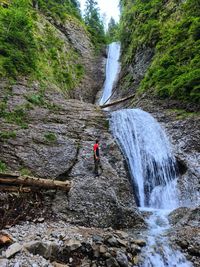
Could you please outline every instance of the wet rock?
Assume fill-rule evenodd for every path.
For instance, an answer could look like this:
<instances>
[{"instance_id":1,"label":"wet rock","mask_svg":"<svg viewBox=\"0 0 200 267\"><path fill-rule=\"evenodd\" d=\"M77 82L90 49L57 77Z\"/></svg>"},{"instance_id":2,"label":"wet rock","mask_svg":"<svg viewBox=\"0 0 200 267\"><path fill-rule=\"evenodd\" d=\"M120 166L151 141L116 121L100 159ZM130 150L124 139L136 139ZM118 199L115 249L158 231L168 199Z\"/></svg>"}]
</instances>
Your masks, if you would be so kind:
<instances>
[{"instance_id":1,"label":"wet rock","mask_svg":"<svg viewBox=\"0 0 200 267\"><path fill-rule=\"evenodd\" d=\"M127 257L124 253L118 251L116 257L117 262L118 262L121 267L128 267L129 265L129 263Z\"/></svg>"},{"instance_id":2,"label":"wet rock","mask_svg":"<svg viewBox=\"0 0 200 267\"><path fill-rule=\"evenodd\" d=\"M22 247L23 246L18 243L15 243L9 246L9 247L5 252L5 254L6 258L10 258L16 254L17 253L21 251Z\"/></svg>"},{"instance_id":3,"label":"wet rock","mask_svg":"<svg viewBox=\"0 0 200 267\"><path fill-rule=\"evenodd\" d=\"M141 247L146 246L146 241L141 239L137 239L139 240L134 240L134 243L139 246Z\"/></svg>"},{"instance_id":4,"label":"wet rock","mask_svg":"<svg viewBox=\"0 0 200 267\"><path fill-rule=\"evenodd\" d=\"M106 260L106 266L109 267L120 267L120 266L115 258L112 257Z\"/></svg>"}]
</instances>

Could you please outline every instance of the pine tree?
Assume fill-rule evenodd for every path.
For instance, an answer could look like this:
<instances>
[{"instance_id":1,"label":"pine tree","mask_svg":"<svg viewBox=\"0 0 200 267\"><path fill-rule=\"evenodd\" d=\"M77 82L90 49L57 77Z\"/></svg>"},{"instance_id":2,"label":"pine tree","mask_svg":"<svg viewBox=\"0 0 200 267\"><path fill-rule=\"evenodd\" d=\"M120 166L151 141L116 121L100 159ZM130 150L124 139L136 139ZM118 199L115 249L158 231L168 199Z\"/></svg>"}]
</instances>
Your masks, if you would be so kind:
<instances>
[{"instance_id":1,"label":"pine tree","mask_svg":"<svg viewBox=\"0 0 200 267\"><path fill-rule=\"evenodd\" d=\"M110 43L114 41L117 41L119 39L118 36L118 25L112 17L111 18L108 24L107 37L108 42Z\"/></svg>"},{"instance_id":2,"label":"pine tree","mask_svg":"<svg viewBox=\"0 0 200 267\"><path fill-rule=\"evenodd\" d=\"M85 11L84 18L85 22L88 27L88 29L91 34L93 43L97 49L97 50L103 45L101 44L105 44L105 38L104 25L100 15L99 8L96 1L94 0L87 0L85 6L86 6Z\"/></svg>"}]
</instances>

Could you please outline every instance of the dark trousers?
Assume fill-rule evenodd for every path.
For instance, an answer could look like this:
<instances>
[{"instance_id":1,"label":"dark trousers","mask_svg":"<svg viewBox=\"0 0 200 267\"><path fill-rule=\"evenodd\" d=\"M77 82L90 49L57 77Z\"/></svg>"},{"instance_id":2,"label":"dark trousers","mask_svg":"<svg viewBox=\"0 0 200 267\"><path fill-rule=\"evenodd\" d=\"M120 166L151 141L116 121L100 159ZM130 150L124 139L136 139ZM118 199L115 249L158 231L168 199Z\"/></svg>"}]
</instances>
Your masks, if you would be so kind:
<instances>
[{"instance_id":1,"label":"dark trousers","mask_svg":"<svg viewBox=\"0 0 200 267\"><path fill-rule=\"evenodd\" d=\"M97 160L94 156L94 171L95 175L99 175L99 171L98 173L99 167L102 171L103 170L100 159L98 158Z\"/></svg>"}]
</instances>

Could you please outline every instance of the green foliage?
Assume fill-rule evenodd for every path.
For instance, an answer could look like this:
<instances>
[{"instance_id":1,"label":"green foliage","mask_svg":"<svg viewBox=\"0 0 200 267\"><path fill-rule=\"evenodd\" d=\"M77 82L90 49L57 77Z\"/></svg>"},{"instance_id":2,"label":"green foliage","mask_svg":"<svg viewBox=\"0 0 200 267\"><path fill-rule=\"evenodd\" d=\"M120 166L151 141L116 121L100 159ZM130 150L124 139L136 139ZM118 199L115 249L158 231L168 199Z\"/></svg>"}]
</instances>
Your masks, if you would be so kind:
<instances>
[{"instance_id":1,"label":"green foliage","mask_svg":"<svg viewBox=\"0 0 200 267\"><path fill-rule=\"evenodd\" d=\"M18 106L12 111L11 112L7 110L7 105L6 101L1 101L0 104L0 118L4 118L6 122L13 123L18 125L22 127L20 128L26 129L28 127L26 121L27 121L26 114L26 108L23 106Z\"/></svg>"},{"instance_id":2,"label":"green foliage","mask_svg":"<svg viewBox=\"0 0 200 267\"><path fill-rule=\"evenodd\" d=\"M136 0L132 5L130 1L125 4L121 1L123 11L121 25L121 35L123 55L123 64L124 66L133 62L136 50L142 47L150 47L155 48L155 54L152 63L140 85L139 91L153 89L154 93L164 98L169 97L183 101L196 102L200 102L200 5L199 1L193 0L189 0L182 2L173 0L164 4L162 0Z\"/></svg>"},{"instance_id":3,"label":"green foliage","mask_svg":"<svg viewBox=\"0 0 200 267\"><path fill-rule=\"evenodd\" d=\"M40 18L38 24L35 35L36 36L38 64L37 79L43 82L46 86L54 84L60 88L64 91L67 91L74 88L78 84L82 78L84 74L84 67L79 62L79 56L77 52L73 48L69 47L65 44L64 40L60 38L54 27L49 23L45 23L45 21ZM71 23L76 23L75 21Z\"/></svg>"},{"instance_id":4,"label":"green foliage","mask_svg":"<svg viewBox=\"0 0 200 267\"><path fill-rule=\"evenodd\" d=\"M25 168L20 169L20 174L23 176L31 176L31 174L32 174L30 170L24 167Z\"/></svg>"},{"instance_id":5,"label":"green foliage","mask_svg":"<svg viewBox=\"0 0 200 267\"><path fill-rule=\"evenodd\" d=\"M0 160L0 172L2 172L2 173L6 171L7 169L7 167L5 163Z\"/></svg>"},{"instance_id":6,"label":"green foliage","mask_svg":"<svg viewBox=\"0 0 200 267\"><path fill-rule=\"evenodd\" d=\"M35 45L34 38L32 30L33 28L33 24L32 13L30 8L29 1L23 0L13 0L7 9L2 6L0 6L0 64L0 77L5 75L16 78L20 74L28 74L36 68L35 49Z\"/></svg>"},{"instance_id":7,"label":"green foliage","mask_svg":"<svg viewBox=\"0 0 200 267\"><path fill-rule=\"evenodd\" d=\"M56 142L57 138L55 134L51 132L47 132L49 133L45 133L44 136L47 142L54 143Z\"/></svg>"},{"instance_id":8,"label":"green foliage","mask_svg":"<svg viewBox=\"0 0 200 267\"><path fill-rule=\"evenodd\" d=\"M99 51L104 44L106 43L106 39L105 35L104 26L102 19L100 15L98 6L96 1L94 0L86 0L85 6L86 6L85 10L84 19L85 22L88 30L91 35L91 39L97 51Z\"/></svg>"},{"instance_id":9,"label":"green foliage","mask_svg":"<svg viewBox=\"0 0 200 267\"><path fill-rule=\"evenodd\" d=\"M58 18L62 20L63 21L67 19L67 14L70 14L78 18L79 19L81 19L80 10L80 6L79 1L75 0L47 0L49 1L43 0L38 0L37 2L36 0L39 9L43 11L43 12L48 15L50 14L53 18L58 19Z\"/></svg>"},{"instance_id":10,"label":"green foliage","mask_svg":"<svg viewBox=\"0 0 200 267\"><path fill-rule=\"evenodd\" d=\"M0 131L0 139L2 139L6 140L12 138L16 138L16 132L14 131Z\"/></svg>"},{"instance_id":11,"label":"green foliage","mask_svg":"<svg viewBox=\"0 0 200 267\"><path fill-rule=\"evenodd\" d=\"M119 41L119 26L112 17L111 18L108 24L108 29L106 33L106 36L108 44L114 42Z\"/></svg>"}]
</instances>

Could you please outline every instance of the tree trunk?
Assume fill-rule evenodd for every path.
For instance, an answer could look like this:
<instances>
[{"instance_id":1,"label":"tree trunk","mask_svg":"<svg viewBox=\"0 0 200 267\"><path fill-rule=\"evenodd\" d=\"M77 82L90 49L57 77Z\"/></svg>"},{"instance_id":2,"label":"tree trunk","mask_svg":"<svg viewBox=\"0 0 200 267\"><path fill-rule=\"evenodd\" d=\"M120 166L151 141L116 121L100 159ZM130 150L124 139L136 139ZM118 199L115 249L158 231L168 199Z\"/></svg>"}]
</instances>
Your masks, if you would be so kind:
<instances>
[{"instance_id":1,"label":"tree trunk","mask_svg":"<svg viewBox=\"0 0 200 267\"><path fill-rule=\"evenodd\" d=\"M8 174L0 173L0 185L18 186L35 187L46 189L60 189L60 190L68 192L71 188L72 186L72 182L68 181L62 182L64 181L55 181L51 179L43 179L34 177L26 176L21 176L17 174ZM1 186L0 189L1 191Z\"/></svg>"},{"instance_id":2,"label":"tree trunk","mask_svg":"<svg viewBox=\"0 0 200 267\"><path fill-rule=\"evenodd\" d=\"M114 101L107 104L101 105L100 104L100 108L104 108L109 107L115 105L116 105L123 102L133 98L135 97L135 94L131 95L125 98L123 98L119 100Z\"/></svg>"}]
</instances>

